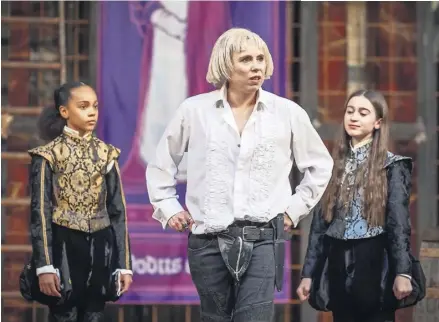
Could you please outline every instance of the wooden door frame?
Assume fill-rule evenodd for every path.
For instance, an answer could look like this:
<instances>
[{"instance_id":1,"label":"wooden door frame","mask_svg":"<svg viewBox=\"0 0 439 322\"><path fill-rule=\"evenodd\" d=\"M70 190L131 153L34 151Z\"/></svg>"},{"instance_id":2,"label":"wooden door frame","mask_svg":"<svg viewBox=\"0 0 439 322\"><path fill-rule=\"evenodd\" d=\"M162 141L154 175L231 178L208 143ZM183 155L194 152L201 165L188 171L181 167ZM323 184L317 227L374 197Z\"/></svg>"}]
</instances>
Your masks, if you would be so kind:
<instances>
[{"instance_id":1,"label":"wooden door frame","mask_svg":"<svg viewBox=\"0 0 439 322\"><path fill-rule=\"evenodd\" d=\"M432 2L416 2L417 18L417 61L418 65L417 72L418 92L417 90L418 117L423 121L425 128L426 139L423 143L418 145L418 157L417 168L418 178L417 182L418 186L417 206L419 237L422 235L422 231L428 227L433 227L439 225L437 213L437 167L436 163L437 157L437 101L435 95L437 84L435 62L436 52L435 54L434 43L435 36L439 31L438 25L435 28L434 17L434 12L432 8Z\"/></svg>"}]
</instances>

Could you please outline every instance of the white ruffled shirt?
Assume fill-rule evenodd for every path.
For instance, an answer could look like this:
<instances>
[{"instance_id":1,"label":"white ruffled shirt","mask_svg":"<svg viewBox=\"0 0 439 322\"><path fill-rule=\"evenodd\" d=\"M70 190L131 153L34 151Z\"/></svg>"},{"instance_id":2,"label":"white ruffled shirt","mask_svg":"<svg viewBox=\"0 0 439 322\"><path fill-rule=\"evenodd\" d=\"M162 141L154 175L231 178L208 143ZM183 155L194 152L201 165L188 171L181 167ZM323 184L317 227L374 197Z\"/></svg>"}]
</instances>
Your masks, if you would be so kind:
<instances>
[{"instance_id":1,"label":"white ruffled shirt","mask_svg":"<svg viewBox=\"0 0 439 322\"><path fill-rule=\"evenodd\" d=\"M248 220L256 222L268 222L280 213L287 213L295 226L308 214L320 199L331 177L333 161L327 149L311 123L307 113L296 103L260 89L255 107L240 137L231 108L226 98L226 87L222 89L188 98L181 104L167 128L158 145L154 160L148 164L146 173L147 185L150 201L154 208L153 218L157 220L166 228L168 220L174 215L184 210L176 195L177 168L185 152L187 152L187 180L186 203L188 210L195 222L191 229L194 234L212 233L224 230L236 220ZM289 178L294 160L304 176L293 194L291 188Z\"/></svg>"}]
</instances>

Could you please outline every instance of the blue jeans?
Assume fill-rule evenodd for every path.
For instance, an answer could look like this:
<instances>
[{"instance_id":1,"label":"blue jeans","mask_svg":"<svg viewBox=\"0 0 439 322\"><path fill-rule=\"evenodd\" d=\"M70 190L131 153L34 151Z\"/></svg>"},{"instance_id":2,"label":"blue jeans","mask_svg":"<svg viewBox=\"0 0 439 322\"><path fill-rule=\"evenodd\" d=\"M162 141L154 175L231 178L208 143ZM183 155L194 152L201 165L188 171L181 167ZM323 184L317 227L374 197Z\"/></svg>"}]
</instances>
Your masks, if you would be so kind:
<instances>
[{"instance_id":1,"label":"blue jeans","mask_svg":"<svg viewBox=\"0 0 439 322\"><path fill-rule=\"evenodd\" d=\"M201 322L268 322L272 321L274 310L275 265L273 241L268 241L255 242L249 266L237 285L226 266L220 252L217 237L205 235L196 235L190 234L188 244L188 256L191 275L200 297Z\"/></svg>"}]
</instances>

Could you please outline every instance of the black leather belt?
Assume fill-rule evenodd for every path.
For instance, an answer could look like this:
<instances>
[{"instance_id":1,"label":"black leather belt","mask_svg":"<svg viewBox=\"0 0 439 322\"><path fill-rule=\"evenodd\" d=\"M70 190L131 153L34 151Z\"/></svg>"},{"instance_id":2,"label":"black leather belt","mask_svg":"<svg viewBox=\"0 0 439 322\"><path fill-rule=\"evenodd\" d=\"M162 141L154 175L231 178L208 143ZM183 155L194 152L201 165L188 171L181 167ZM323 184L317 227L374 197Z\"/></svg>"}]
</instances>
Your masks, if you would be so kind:
<instances>
[{"instance_id":1,"label":"black leather belt","mask_svg":"<svg viewBox=\"0 0 439 322\"><path fill-rule=\"evenodd\" d=\"M255 241L270 240L274 240L274 228L263 227L249 226L245 226L243 227L230 227L225 231L223 233L232 237L241 237L245 241Z\"/></svg>"},{"instance_id":2,"label":"black leather belt","mask_svg":"<svg viewBox=\"0 0 439 322\"><path fill-rule=\"evenodd\" d=\"M228 235L235 238L240 237L245 241L252 241L275 240L275 230L270 223L263 224L259 223L255 223L250 221L239 221L235 222L225 230L217 233L211 233L195 235L199 238L208 239L216 238L220 234Z\"/></svg>"}]
</instances>

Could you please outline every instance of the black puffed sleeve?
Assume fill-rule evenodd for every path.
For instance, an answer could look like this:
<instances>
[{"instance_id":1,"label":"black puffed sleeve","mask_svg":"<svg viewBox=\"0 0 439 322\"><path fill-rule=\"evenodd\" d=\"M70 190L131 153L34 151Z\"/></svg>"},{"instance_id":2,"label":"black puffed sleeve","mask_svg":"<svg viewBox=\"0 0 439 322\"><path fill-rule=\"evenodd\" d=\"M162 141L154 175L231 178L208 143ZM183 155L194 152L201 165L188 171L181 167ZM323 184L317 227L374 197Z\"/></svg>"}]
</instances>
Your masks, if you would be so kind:
<instances>
[{"instance_id":1,"label":"black puffed sleeve","mask_svg":"<svg viewBox=\"0 0 439 322\"><path fill-rule=\"evenodd\" d=\"M411 274L410 245L411 227L409 209L411 186L411 179L412 161L409 159L403 159L390 164L387 169L388 187L388 198L386 212L386 230L388 234L389 248L390 252L391 266L395 274Z\"/></svg>"},{"instance_id":2,"label":"black puffed sleeve","mask_svg":"<svg viewBox=\"0 0 439 322\"><path fill-rule=\"evenodd\" d=\"M106 175L107 193L107 209L111 223L114 229L116 237L116 244L118 256L118 267L116 268L131 270L131 257L130 244L127 226L127 219L125 195L124 195L118 162L114 159L114 165Z\"/></svg>"},{"instance_id":3,"label":"black puffed sleeve","mask_svg":"<svg viewBox=\"0 0 439 322\"><path fill-rule=\"evenodd\" d=\"M312 278L316 268L321 259L324 254L324 237L329 225L323 217L323 214L320 202L313 211L313 217L310 229L307 249L303 267L302 272L302 278Z\"/></svg>"},{"instance_id":4,"label":"black puffed sleeve","mask_svg":"<svg viewBox=\"0 0 439 322\"><path fill-rule=\"evenodd\" d=\"M39 268L48 265L53 265L52 256L52 197L53 193L52 182L52 171L48 161L40 155L33 155L31 163L29 180L31 191L31 215L30 226L33 255L36 267Z\"/></svg>"}]
</instances>

